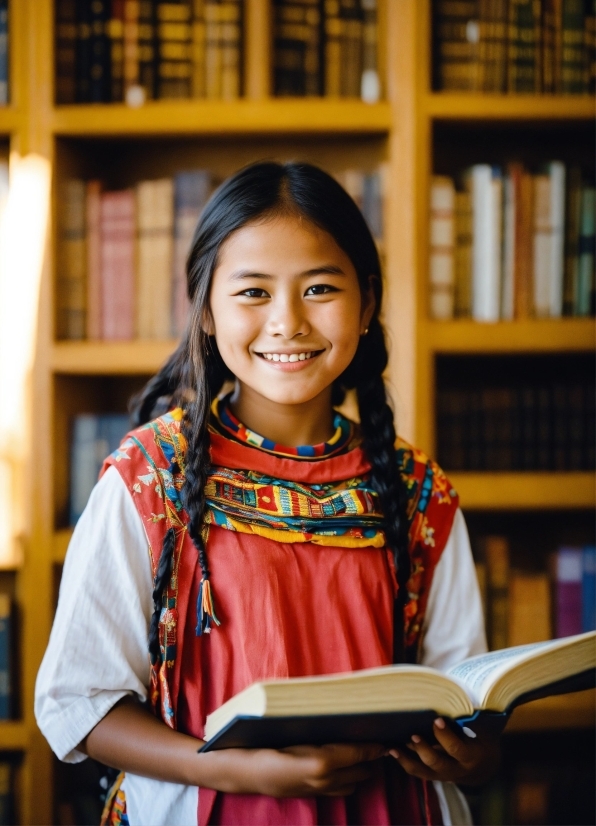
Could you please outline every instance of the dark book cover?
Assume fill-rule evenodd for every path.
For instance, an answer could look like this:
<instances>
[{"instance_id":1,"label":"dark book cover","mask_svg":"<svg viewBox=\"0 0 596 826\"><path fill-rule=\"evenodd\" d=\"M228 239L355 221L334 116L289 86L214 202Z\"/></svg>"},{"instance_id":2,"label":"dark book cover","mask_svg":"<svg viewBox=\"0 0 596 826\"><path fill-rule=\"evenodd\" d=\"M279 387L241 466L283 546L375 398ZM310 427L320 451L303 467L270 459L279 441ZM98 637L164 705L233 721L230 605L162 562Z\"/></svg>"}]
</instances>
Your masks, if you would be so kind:
<instances>
[{"instance_id":1,"label":"dark book cover","mask_svg":"<svg viewBox=\"0 0 596 826\"><path fill-rule=\"evenodd\" d=\"M76 99L77 33L77 17L76 0L56 0L55 9L55 91L57 104L73 104Z\"/></svg>"},{"instance_id":2,"label":"dark book cover","mask_svg":"<svg viewBox=\"0 0 596 826\"><path fill-rule=\"evenodd\" d=\"M99 103L111 101L111 53L109 33L110 5L109 0L94 0L90 3L89 12L89 25L90 29L89 44L89 102Z\"/></svg>"},{"instance_id":3,"label":"dark book cover","mask_svg":"<svg viewBox=\"0 0 596 826\"><path fill-rule=\"evenodd\" d=\"M541 85L540 80L541 32L540 7L534 0L509 0L507 72L507 88L508 92L534 94L540 92Z\"/></svg>"},{"instance_id":4,"label":"dark book cover","mask_svg":"<svg viewBox=\"0 0 596 826\"><path fill-rule=\"evenodd\" d=\"M192 64L191 60L192 26L192 13L190 0L177 0L177 2L157 2L157 95L158 99L171 98L190 98L191 92Z\"/></svg>"}]
</instances>

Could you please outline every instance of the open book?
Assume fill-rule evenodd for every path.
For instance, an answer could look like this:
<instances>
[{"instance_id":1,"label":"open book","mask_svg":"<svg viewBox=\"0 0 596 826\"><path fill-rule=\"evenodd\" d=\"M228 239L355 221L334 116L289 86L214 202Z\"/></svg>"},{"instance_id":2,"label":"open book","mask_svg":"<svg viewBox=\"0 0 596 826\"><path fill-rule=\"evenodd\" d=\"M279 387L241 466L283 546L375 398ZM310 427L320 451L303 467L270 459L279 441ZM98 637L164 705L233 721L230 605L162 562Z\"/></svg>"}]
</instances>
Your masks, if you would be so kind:
<instances>
[{"instance_id":1,"label":"open book","mask_svg":"<svg viewBox=\"0 0 596 826\"><path fill-rule=\"evenodd\" d=\"M394 745L409 739L413 733L430 736L434 719L439 715L454 719L472 733L491 717L490 727L502 729L511 710L517 705L539 697L581 690L595 685L596 661L596 631L581 635L505 649L466 659L445 674L428 667L413 665L394 665L341 674L258 682L236 695L207 717L203 751L235 747L281 747L290 745L341 742L378 742Z\"/></svg>"}]
</instances>

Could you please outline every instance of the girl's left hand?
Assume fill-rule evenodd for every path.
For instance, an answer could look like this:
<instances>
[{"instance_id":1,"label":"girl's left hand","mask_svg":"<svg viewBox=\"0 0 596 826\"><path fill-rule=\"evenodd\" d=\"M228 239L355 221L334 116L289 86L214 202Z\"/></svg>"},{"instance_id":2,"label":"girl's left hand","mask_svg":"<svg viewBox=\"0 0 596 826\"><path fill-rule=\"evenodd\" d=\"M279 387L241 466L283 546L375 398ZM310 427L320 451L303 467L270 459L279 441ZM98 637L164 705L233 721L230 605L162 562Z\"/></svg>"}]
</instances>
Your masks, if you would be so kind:
<instances>
[{"instance_id":1,"label":"girl's left hand","mask_svg":"<svg viewBox=\"0 0 596 826\"><path fill-rule=\"evenodd\" d=\"M494 737L480 735L474 739L460 736L449 729L443 719L438 718L434 721L433 732L438 745L432 746L415 734L406 748L392 749L390 753L408 774L425 780L442 781L450 781L467 785L473 785L485 782L494 772L498 765L500 755L499 740Z\"/></svg>"}]
</instances>

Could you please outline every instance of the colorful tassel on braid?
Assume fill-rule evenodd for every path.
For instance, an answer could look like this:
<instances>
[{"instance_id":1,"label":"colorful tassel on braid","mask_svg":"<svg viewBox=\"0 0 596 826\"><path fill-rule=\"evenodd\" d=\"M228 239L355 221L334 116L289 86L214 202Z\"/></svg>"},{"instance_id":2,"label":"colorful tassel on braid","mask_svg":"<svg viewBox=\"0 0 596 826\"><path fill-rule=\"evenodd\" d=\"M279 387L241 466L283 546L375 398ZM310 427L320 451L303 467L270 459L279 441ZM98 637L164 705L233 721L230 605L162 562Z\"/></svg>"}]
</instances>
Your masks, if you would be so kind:
<instances>
[{"instance_id":1,"label":"colorful tassel on braid","mask_svg":"<svg viewBox=\"0 0 596 826\"><path fill-rule=\"evenodd\" d=\"M200 583L197 601L197 623L195 631L197 636L210 633L212 625L220 626L220 622L217 617L215 612L211 587L210 582L210 573L207 564L207 558L204 544L199 551L199 562L202 574L202 578Z\"/></svg>"}]
</instances>

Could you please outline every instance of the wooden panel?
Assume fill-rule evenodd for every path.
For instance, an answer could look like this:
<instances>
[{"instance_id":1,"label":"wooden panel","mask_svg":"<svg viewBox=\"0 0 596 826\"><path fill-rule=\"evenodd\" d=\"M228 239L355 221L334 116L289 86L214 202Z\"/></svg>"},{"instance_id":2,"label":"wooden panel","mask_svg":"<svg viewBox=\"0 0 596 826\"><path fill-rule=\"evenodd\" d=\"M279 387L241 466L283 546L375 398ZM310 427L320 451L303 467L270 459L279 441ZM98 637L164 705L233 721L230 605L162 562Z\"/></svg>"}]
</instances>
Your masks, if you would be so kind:
<instances>
[{"instance_id":1,"label":"wooden panel","mask_svg":"<svg viewBox=\"0 0 596 826\"><path fill-rule=\"evenodd\" d=\"M88 375L140 374L156 372L176 348L177 340L164 341L98 342L62 342L54 344L52 350L52 368L56 373Z\"/></svg>"},{"instance_id":2,"label":"wooden panel","mask_svg":"<svg viewBox=\"0 0 596 826\"><path fill-rule=\"evenodd\" d=\"M425 321L421 339L430 350L439 353L516 353L591 351L596 345L596 326L593 318L561 318L493 323L479 323L469 319L450 322L439 322Z\"/></svg>"},{"instance_id":3,"label":"wooden panel","mask_svg":"<svg viewBox=\"0 0 596 826\"><path fill-rule=\"evenodd\" d=\"M521 706L515 709L507 726L506 732L516 732L546 730L588 728L593 727L596 723L596 694L594 689L582 692L545 698Z\"/></svg>"},{"instance_id":4,"label":"wooden panel","mask_svg":"<svg viewBox=\"0 0 596 826\"><path fill-rule=\"evenodd\" d=\"M14 751L26 749L29 743L29 737L27 728L25 723L20 721L2 721L0 724L0 751Z\"/></svg>"},{"instance_id":5,"label":"wooden panel","mask_svg":"<svg viewBox=\"0 0 596 826\"><path fill-rule=\"evenodd\" d=\"M437 119L470 120L490 119L497 120L589 120L594 118L596 110L593 98L588 96L553 96L469 94L435 93L426 95L423 102L424 109L429 116Z\"/></svg>"},{"instance_id":6,"label":"wooden panel","mask_svg":"<svg viewBox=\"0 0 596 826\"><path fill-rule=\"evenodd\" d=\"M530 509L593 508L596 501L596 480L593 472L492 473L452 472L447 471L448 477L459 494L462 508L487 510L496 509Z\"/></svg>"},{"instance_id":7,"label":"wooden panel","mask_svg":"<svg viewBox=\"0 0 596 826\"><path fill-rule=\"evenodd\" d=\"M391 110L387 103L368 104L352 100L296 99L226 101L215 100L201 101L150 101L136 110L123 104L99 105L85 105L58 107L53 110L52 124L55 134L74 135L137 135L215 134L336 133L383 133L389 131L391 124Z\"/></svg>"}]
</instances>

